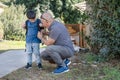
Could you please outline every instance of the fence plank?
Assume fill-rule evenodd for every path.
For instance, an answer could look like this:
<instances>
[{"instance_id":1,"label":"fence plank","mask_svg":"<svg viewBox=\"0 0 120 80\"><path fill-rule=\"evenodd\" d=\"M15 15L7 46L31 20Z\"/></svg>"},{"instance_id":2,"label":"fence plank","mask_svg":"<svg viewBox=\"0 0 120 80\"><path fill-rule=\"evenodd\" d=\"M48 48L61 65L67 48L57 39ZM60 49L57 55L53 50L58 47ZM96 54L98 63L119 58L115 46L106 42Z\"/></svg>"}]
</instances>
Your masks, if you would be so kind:
<instances>
[{"instance_id":1,"label":"fence plank","mask_svg":"<svg viewBox=\"0 0 120 80\"><path fill-rule=\"evenodd\" d=\"M75 41L77 41L79 42L75 44L83 48L87 47L86 46L85 38L84 40L86 29L85 31L85 26L81 24L65 24L66 28L67 26L68 31L73 38L74 36L78 37L78 41L77 38Z\"/></svg>"}]
</instances>

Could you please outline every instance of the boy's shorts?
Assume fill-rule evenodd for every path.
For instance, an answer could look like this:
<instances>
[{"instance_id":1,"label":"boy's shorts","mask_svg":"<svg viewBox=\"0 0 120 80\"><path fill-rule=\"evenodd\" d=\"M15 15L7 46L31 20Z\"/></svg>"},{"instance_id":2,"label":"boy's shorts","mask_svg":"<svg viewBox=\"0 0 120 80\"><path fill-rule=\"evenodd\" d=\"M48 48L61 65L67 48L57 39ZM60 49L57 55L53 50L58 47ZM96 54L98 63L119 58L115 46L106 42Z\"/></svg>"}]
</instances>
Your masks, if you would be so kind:
<instances>
[{"instance_id":1,"label":"boy's shorts","mask_svg":"<svg viewBox=\"0 0 120 80\"><path fill-rule=\"evenodd\" d=\"M26 43L26 53L39 53L39 43Z\"/></svg>"}]
</instances>

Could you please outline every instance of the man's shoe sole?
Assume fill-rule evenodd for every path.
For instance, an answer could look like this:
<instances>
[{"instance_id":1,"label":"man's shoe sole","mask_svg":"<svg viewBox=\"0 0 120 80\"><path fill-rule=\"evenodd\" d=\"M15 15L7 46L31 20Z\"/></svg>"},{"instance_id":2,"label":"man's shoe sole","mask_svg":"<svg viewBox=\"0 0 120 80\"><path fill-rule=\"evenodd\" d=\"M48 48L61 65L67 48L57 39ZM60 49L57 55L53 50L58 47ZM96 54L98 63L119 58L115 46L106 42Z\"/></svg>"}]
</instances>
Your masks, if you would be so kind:
<instances>
[{"instance_id":1,"label":"man's shoe sole","mask_svg":"<svg viewBox=\"0 0 120 80\"><path fill-rule=\"evenodd\" d=\"M69 69L65 71L60 73L56 73L52 72L52 73L58 75L56 74L61 74L69 71Z\"/></svg>"},{"instance_id":2,"label":"man's shoe sole","mask_svg":"<svg viewBox=\"0 0 120 80\"><path fill-rule=\"evenodd\" d=\"M71 60L67 65L68 67L71 63Z\"/></svg>"}]
</instances>

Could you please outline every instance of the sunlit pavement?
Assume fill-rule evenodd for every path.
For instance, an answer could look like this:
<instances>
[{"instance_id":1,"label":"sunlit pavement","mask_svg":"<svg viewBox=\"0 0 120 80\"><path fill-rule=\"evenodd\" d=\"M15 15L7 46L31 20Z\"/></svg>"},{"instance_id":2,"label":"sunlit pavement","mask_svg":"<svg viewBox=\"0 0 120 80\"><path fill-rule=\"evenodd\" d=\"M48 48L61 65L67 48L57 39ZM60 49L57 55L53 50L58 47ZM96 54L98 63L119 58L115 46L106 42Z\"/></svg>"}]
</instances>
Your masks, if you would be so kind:
<instances>
[{"instance_id":1,"label":"sunlit pavement","mask_svg":"<svg viewBox=\"0 0 120 80\"><path fill-rule=\"evenodd\" d=\"M25 66L26 64L27 57L24 50L12 50L5 52L1 54L0 55L0 78L1 78L6 75L20 68ZM40 52L44 50L46 48L41 48ZM34 55L33 57L33 63L35 60Z\"/></svg>"}]
</instances>

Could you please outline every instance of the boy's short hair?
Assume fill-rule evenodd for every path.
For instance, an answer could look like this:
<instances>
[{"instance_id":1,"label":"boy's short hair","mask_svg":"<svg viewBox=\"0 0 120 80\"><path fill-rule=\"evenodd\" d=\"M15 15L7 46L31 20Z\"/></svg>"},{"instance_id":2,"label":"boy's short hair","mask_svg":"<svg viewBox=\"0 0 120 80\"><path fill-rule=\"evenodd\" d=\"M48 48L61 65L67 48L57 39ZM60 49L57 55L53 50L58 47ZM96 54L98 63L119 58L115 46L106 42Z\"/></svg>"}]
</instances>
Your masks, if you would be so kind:
<instances>
[{"instance_id":1,"label":"boy's short hair","mask_svg":"<svg viewBox=\"0 0 120 80\"><path fill-rule=\"evenodd\" d=\"M36 15L35 11L31 10L29 10L26 15L28 19L35 19Z\"/></svg>"}]
</instances>

